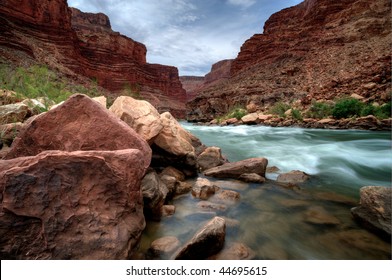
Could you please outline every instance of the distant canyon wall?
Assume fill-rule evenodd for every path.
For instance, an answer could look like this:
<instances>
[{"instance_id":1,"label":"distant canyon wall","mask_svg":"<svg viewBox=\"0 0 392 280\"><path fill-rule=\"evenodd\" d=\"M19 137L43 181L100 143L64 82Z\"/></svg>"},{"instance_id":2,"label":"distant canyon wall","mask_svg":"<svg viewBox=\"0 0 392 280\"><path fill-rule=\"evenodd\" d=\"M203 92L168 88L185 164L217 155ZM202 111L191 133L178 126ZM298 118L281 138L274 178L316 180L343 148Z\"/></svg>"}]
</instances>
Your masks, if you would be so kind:
<instances>
[{"instance_id":1,"label":"distant canyon wall","mask_svg":"<svg viewBox=\"0 0 392 280\"><path fill-rule=\"evenodd\" d=\"M346 95L357 94L363 96L365 101L383 103L390 100L391 80L391 54L390 50L391 34L391 2L387 0L346 0L340 1L318 0L306 0L296 6L286 9L274 14L266 21L263 34L255 34L243 44L237 57L231 64L229 77L225 82L204 87L188 105L188 119L192 121L207 121L225 113L233 107L254 103L261 109L266 108L278 101L292 102L299 101L305 106L312 100L331 100Z\"/></svg>"},{"instance_id":2,"label":"distant canyon wall","mask_svg":"<svg viewBox=\"0 0 392 280\"><path fill-rule=\"evenodd\" d=\"M193 99L204 89L208 87L222 82L230 78L230 73L231 67L233 60L231 59L226 59L213 64L209 73L202 77L194 76L181 76L180 80L182 83L183 87L186 91L187 95L187 100L189 101Z\"/></svg>"},{"instance_id":3,"label":"distant canyon wall","mask_svg":"<svg viewBox=\"0 0 392 280\"><path fill-rule=\"evenodd\" d=\"M146 63L146 57L147 49L144 45L112 30L109 18L103 14L84 13L74 8L69 8L66 0L39 1L28 1L8 0L0 2L0 57L5 61L21 65L27 60L42 63L69 76L82 76L94 79L102 86L115 94L119 94L126 88L130 88L153 103L158 109L170 110L179 117L184 116L185 110L186 93L179 79L177 67Z\"/></svg>"}]
</instances>

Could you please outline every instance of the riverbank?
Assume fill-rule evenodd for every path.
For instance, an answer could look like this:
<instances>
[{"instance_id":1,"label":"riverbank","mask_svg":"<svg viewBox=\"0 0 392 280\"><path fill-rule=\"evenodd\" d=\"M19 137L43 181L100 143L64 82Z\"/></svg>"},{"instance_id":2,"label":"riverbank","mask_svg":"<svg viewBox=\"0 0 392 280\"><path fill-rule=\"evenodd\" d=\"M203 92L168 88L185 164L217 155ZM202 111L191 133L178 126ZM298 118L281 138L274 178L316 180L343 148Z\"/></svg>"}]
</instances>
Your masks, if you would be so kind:
<instances>
[{"instance_id":1,"label":"riverbank","mask_svg":"<svg viewBox=\"0 0 392 280\"><path fill-rule=\"evenodd\" d=\"M273 127L295 127L308 128L331 129L352 129L378 131L391 131L392 125L392 118L380 120L371 115L364 117L355 118L335 119L331 118L319 119L310 118L300 119L278 117L270 114L265 115L256 113L252 113L246 115L239 119L235 118L230 118L220 122L216 119L208 122L196 122L196 124L203 125L216 125L220 126L235 125L261 125Z\"/></svg>"}]
</instances>

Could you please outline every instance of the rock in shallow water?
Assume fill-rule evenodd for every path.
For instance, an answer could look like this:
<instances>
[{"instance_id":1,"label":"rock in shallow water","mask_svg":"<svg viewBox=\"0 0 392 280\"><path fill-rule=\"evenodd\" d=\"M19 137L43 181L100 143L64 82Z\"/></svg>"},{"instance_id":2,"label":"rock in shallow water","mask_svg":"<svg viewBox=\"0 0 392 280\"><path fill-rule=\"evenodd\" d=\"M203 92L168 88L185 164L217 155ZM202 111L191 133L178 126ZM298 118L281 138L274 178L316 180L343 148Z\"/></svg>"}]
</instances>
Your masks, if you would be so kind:
<instances>
[{"instance_id":1,"label":"rock in shallow water","mask_svg":"<svg viewBox=\"0 0 392 280\"><path fill-rule=\"evenodd\" d=\"M237 179L242 175L248 173L254 173L259 175L265 177L266 168L269 161L265 158L250 158L241 161L223 164L223 165L209 169L204 172L204 175L219 178L230 178Z\"/></svg>"},{"instance_id":2,"label":"rock in shallow water","mask_svg":"<svg viewBox=\"0 0 392 280\"><path fill-rule=\"evenodd\" d=\"M255 258L255 255L254 251L244 244L242 243L233 243L228 247L224 249L216 255L211 257L210 258L210 259L219 260L250 260Z\"/></svg>"},{"instance_id":3,"label":"rock in shallow water","mask_svg":"<svg viewBox=\"0 0 392 280\"><path fill-rule=\"evenodd\" d=\"M162 258L170 256L175 250L179 248L181 244L177 237L173 236L166 236L158 239L152 242L150 247L148 251L148 255L149 255L153 258Z\"/></svg>"},{"instance_id":4,"label":"rock in shallow water","mask_svg":"<svg viewBox=\"0 0 392 280\"><path fill-rule=\"evenodd\" d=\"M192 195L197 198L205 200L207 199L214 194L215 194L216 189L218 189L218 187L208 180L204 178L198 178L194 184L192 188Z\"/></svg>"},{"instance_id":5,"label":"rock in shallow water","mask_svg":"<svg viewBox=\"0 0 392 280\"><path fill-rule=\"evenodd\" d=\"M340 224L340 221L334 216L328 213L323 207L319 206L311 206L304 214L305 221L312 224L321 225L336 225Z\"/></svg>"},{"instance_id":6,"label":"rock in shallow water","mask_svg":"<svg viewBox=\"0 0 392 280\"><path fill-rule=\"evenodd\" d=\"M200 169L203 170L209 169L223 164L228 161L222 157L221 149L217 147L207 147L197 158L197 162L198 164Z\"/></svg>"},{"instance_id":7,"label":"rock in shallow water","mask_svg":"<svg viewBox=\"0 0 392 280\"><path fill-rule=\"evenodd\" d=\"M387 187L368 186L361 188L360 193L360 205L351 209L351 212L355 219L365 227L371 231L379 235L391 243L391 211L392 189Z\"/></svg>"},{"instance_id":8,"label":"rock in shallow water","mask_svg":"<svg viewBox=\"0 0 392 280\"><path fill-rule=\"evenodd\" d=\"M294 170L287 173L280 174L277 178L277 182L282 183L294 184L301 183L305 182L310 178L309 175L304 172L298 170Z\"/></svg>"},{"instance_id":9,"label":"rock in shallow water","mask_svg":"<svg viewBox=\"0 0 392 280\"><path fill-rule=\"evenodd\" d=\"M223 248L225 240L226 229L225 220L219 217L215 217L204 225L180 250L173 255L173 259L183 260L188 259L205 259L219 252Z\"/></svg>"}]
</instances>

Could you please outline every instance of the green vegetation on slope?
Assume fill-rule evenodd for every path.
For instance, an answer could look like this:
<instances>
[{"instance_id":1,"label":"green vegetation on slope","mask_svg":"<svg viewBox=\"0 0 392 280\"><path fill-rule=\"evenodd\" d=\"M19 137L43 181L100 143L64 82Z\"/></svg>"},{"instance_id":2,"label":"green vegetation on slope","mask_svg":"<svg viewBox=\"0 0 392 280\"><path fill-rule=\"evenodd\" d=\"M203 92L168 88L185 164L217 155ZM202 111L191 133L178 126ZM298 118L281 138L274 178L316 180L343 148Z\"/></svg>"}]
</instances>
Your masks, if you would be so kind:
<instances>
[{"instance_id":1,"label":"green vegetation on slope","mask_svg":"<svg viewBox=\"0 0 392 280\"><path fill-rule=\"evenodd\" d=\"M51 101L58 103L67 99L71 95L75 93L82 93L92 97L102 95L102 93L99 88L95 79L93 79L87 87L69 82L65 77L61 77L55 72L42 65L34 65L26 68L22 67L14 67L4 63L0 65L0 89L5 89L14 91L23 98L33 99L38 98L44 98L48 103L43 105L49 105Z\"/></svg>"}]
</instances>

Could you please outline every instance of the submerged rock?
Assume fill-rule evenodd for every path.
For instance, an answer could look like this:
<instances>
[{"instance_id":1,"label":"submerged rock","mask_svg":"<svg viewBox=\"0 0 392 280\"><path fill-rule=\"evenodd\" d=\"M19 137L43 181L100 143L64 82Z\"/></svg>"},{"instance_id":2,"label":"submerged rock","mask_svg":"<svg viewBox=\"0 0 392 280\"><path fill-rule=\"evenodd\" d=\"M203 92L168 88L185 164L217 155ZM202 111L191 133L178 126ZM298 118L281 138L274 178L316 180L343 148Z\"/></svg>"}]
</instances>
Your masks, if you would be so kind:
<instances>
[{"instance_id":1,"label":"submerged rock","mask_svg":"<svg viewBox=\"0 0 392 280\"><path fill-rule=\"evenodd\" d=\"M304 218L307 223L309 223L319 225L339 225L340 223L339 219L338 219L334 216L328 213L323 207L319 206L312 206L308 208L308 209L304 214Z\"/></svg>"},{"instance_id":2,"label":"submerged rock","mask_svg":"<svg viewBox=\"0 0 392 280\"><path fill-rule=\"evenodd\" d=\"M282 183L287 183L292 184L303 183L310 179L309 175L302 171L296 170L285 173L283 173L278 176L277 178L277 182Z\"/></svg>"},{"instance_id":3,"label":"submerged rock","mask_svg":"<svg viewBox=\"0 0 392 280\"><path fill-rule=\"evenodd\" d=\"M173 236L166 236L155 240L152 242L150 247L148 251L148 255L149 255L153 258L161 258L168 257L173 253L179 248L181 244L177 237Z\"/></svg>"},{"instance_id":4,"label":"submerged rock","mask_svg":"<svg viewBox=\"0 0 392 280\"><path fill-rule=\"evenodd\" d=\"M219 217L215 217L204 225L201 229L199 229L191 239L177 252L173 255L173 259L179 260L206 259L211 256L219 252L223 248L225 240L226 229L225 220Z\"/></svg>"},{"instance_id":5,"label":"submerged rock","mask_svg":"<svg viewBox=\"0 0 392 280\"><path fill-rule=\"evenodd\" d=\"M199 201L201 202L197 203L197 207L205 210L212 211L223 211L227 210L227 206L223 204L214 203L209 201Z\"/></svg>"},{"instance_id":6,"label":"submerged rock","mask_svg":"<svg viewBox=\"0 0 392 280\"><path fill-rule=\"evenodd\" d=\"M244 244L242 243L236 243L238 242L231 244L229 247L224 249L216 255L213 256L208 259L219 260L251 260L255 258L255 254L254 251Z\"/></svg>"},{"instance_id":7,"label":"submerged rock","mask_svg":"<svg viewBox=\"0 0 392 280\"><path fill-rule=\"evenodd\" d=\"M351 209L351 213L358 222L371 231L379 235L385 239L390 242L391 240L391 208L392 192L392 188L386 187L369 186L361 188L360 193L360 205Z\"/></svg>"},{"instance_id":8,"label":"submerged rock","mask_svg":"<svg viewBox=\"0 0 392 280\"><path fill-rule=\"evenodd\" d=\"M224 203L234 203L239 201L240 199L240 195L238 192L231 190L221 190L215 194L213 198L215 200L217 200Z\"/></svg>"}]
</instances>

